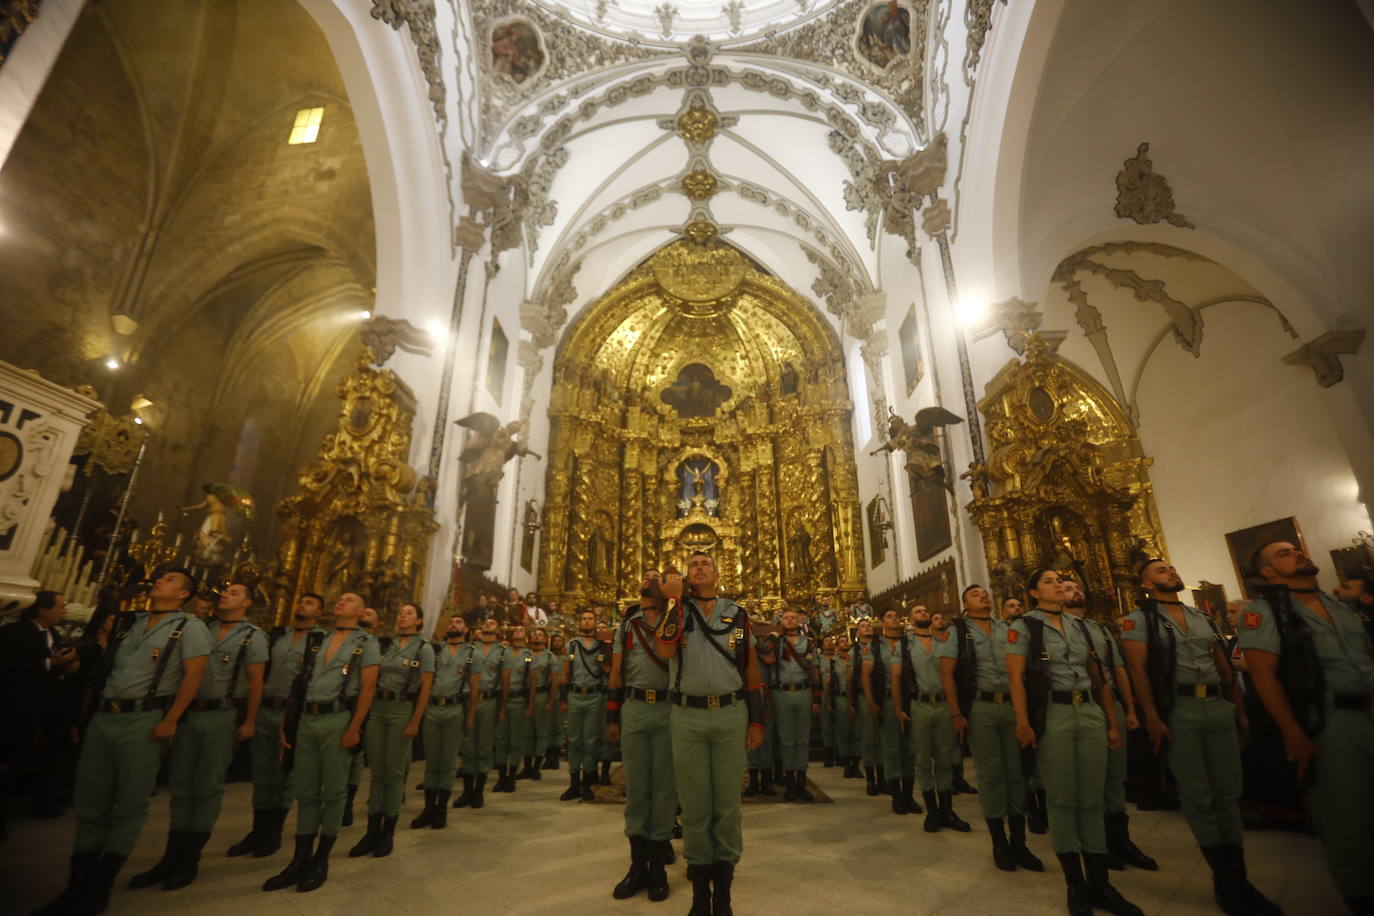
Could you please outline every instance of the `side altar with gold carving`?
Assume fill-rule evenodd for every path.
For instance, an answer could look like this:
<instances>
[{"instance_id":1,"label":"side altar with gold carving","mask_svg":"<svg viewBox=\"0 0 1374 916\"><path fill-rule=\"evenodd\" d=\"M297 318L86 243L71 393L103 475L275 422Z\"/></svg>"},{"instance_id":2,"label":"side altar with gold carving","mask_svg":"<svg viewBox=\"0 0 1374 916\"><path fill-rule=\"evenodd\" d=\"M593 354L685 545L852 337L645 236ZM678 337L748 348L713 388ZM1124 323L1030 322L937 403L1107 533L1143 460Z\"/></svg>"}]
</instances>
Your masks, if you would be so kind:
<instances>
[{"instance_id":1,"label":"side altar with gold carving","mask_svg":"<svg viewBox=\"0 0 1374 916\"><path fill-rule=\"evenodd\" d=\"M390 370L375 367L373 351L365 347L352 373L341 379L336 390L342 401L337 430L325 436L319 456L304 465L299 474L299 492L278 502L274 510L281 520L276 561L268 573L274 580L273 620L285 621L300 594L313 590L331 601L344 591L356 591L387 620L400 601L413 599L423 589L430 539L437 527L429 504L433 483L408 465L416 400L409 387Z\"/></svg>"},{"instance_id":2,"label":"side altar with gold carving","mask_svg":"<svg viewBox=\"0 0 1374 916\"><path fill-rule=\"evenodd\" d=\"M1164 555L1164 544L1148 472L1152 460L1143 454L1137 433L1114 398L1084 371L1055 353L1057 340L1039 334L1029 336L1023 358L1011 360L989 383L978 405L991 446L986 466L973 465L963 476L971 482L974 497L967 508L981 532L994 592L1001 598L1019 591L1032 568L1043 564L1079 573L1100 612L1113 606L1120 612L1128 611L1134 583L1133 567L1141 558Z\"/></svg>"},{"instance_id":3,"label":"side altar with gold carving","mask_svg":"<svg viewBox=\"0 0 1374 916\"><path fill-rule=\"evenodd\" d=\"M643 568L674 562L682 569L689 552L702 549L717 558L723 593L759 598L766 606L811 601L821 594L845 597L864 589L861 519L850 419L852 410L840 344L832 328L807 301L723 239L683 239L662 247L584 311L565 336L555 363L550 412L551 442L539 576L540 596L569 604L635 600L623 591L638 583Z\"/></svg>"}]
</instances>

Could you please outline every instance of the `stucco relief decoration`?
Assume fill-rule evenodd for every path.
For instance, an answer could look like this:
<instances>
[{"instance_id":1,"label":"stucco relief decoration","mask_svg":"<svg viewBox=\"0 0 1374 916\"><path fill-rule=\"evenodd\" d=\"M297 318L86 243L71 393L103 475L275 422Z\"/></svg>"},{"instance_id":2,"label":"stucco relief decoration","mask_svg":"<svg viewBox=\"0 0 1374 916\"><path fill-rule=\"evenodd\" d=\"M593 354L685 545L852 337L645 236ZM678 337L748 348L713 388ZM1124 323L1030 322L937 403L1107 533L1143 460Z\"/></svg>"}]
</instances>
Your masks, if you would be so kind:
<instances>
[{"instance_id":1,"label":"stucco relief decoration","mask_svg":"<svg viewBox=\"0 0 1374 916\"><path fill-rule=\"evenodd\" d=\"M974 72L980 63L982 52L992 25L992 11L998 0L970 0L965 8L965 23L967 34L967 43L963 68L966 81L972 86ZM1004 5L1006 0L1000 0Z\"/></svg>"},{"instance_id":2,"label":"stucco relief decoration","mask_svg":"<svg viewBox=\"0 0 1374 916\"><path fill-rule=\"evenodd\" d=\"M861 58L881 71L886 71L894 65L910 60L912 53L912 12L897 0L889 0L870 5L856 24L855 50Z\"/></svg>"},{"instance_id":3,"label":"stucco relief decoration","mask_svg":"<svg viewBox=\"0 0 1374 916\"><path fill-rule=\"evenodd\" d=\"M428 86L428 96L435 113L436 121L442 124L446 121L445 106L446 92L441 65L440 43L435 24L435 10L433 0L374 0L370 15L398 31L403 24L409 26L411 39L416 48L419 64Z\"/></svg>"},{"instance_id":4,"label":"stucco relief decoration","mask_svg":"<svg viewBox=\"0 0 1374 916\"><path fill-rule=\"evenodd\" d=\"M498 21L491 26L489 46L491 71L518 84L538 77L543 71L547 58L542 35L530 22L523 18L513 18Z\"/></svg>"},{"instance_id":5,"label":"stucco relief decoration","mask_svg":"<svg viewBox=\"0 0 1374 916\"><path fill-rule=\"evenodd\" d=\"M1283 357L1284 364L1310 367L1315 373L1317 383L1322 387L1331 387L1342 380L1344 372L1340 356L1357 354L1365 336L1365 329L1341 328L1323 334Z\"/></svg>"},{"instance_id":6,"label":"stucco relief decoration","mask_svg":"<svg viewBox=\"0 0 1374 916\"><path fill-rule=\"evenodd\" d=\"M1144 225L1166 222L1180 228L1192 229L1196 226L1183 215L1175 211L1175 203L1172 190L1166 178L1153 170L1153 162L1147 155L1150 144L1144 142L1139 145L1135 156L1124 161L1123 168L1116 178L1118 192L1115 210L1117 216Z\"/></svg>"}]
</instances>

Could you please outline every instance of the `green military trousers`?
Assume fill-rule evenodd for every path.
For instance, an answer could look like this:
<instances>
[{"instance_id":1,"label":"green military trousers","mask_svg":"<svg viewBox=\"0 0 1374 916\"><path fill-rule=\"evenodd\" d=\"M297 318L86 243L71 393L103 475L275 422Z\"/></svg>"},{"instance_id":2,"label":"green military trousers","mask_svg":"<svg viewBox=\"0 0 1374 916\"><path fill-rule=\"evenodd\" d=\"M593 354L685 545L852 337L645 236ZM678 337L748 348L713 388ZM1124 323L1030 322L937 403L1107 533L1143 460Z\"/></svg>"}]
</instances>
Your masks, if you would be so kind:
<instances>
[{"instance_id":1,"label":"green military trousers","mask_svg":"<svg viewBox=\"0 0 1374 916\"><path fill-rule=\"evenodd\" d=\"M866 699L859 696L854 703L858 717L856 721L857 733L862 753L862 762L864 766L875 767L883 763L881 748L881 717L870 712Z\"/></svg>"},{"instance_id":2,"label":"green military trousers","mask_svg":"<svg viewBox=\"0 0 1374 916\"><path fill-rule=\"evenodd\" d=\"M366 741L368 764L371 771L371 782L368 804L368 814L398 815L404 802L404 791L408 768L411 761L413 739L404 737L404 730L414 712L414 702L410 700L376 700L369 711Z\"/></svg>"},{"instance_id":3,"label":"green military trousers","mask_svg":"<svg viewBox=\"0 0 1374 916\"><path fill-rule=\"evenodd\" d=\"M1120 740L1116 749L1108 751L1106 779L1104 791L1104 814L1124 813L1126 809L1126 799L1125 784L1128 773L1128 760L1126 716L1122 703L1116 699L1115 706Z\"/></svg>"},{"instance_id":4,"label":"green military trousers","mask_svg":"<svg viewBox=\"0 0 1374 916\"><path fill-rule=\"evenodd\" d=\"M531 756L545 757L547 749L560 743L561 739L556 736L555 728L556 720L556 709L550 709L548 688L536 693L531 750Z\"/></svg>"},{"instance_id":5,"label":"green military trousers","mask_svg":"<svg viewBox=\"0 0 1374 916\"><path fill-rule=\"evenodd\" d=\"M975 764L980 806L985 819L1000 819L1010 815L1023 816L1026 785L1022 768L1020 748L1015 735L1015 713L1008 695L1003 702L975 700L970 711L968 731L968 742Z\"/></svg>"},{"instance_id":6,"label":"green military trousers","mask_svg":"<svg viewBox=\"0 0 1374 916\"><path fill-rule=\"evenodd\" d=\"M507 716L503 719L499 719L494 723L493 760L493 765L500 766L505 766L511 754L512 740L512 715L518 715L516 704L507 704Z\"/></svg>"},{"instance_id":7,"label":"green military trousers","mask_svg":"<svg viewBox=\"0 0 1374 916\"><path fill-rule=\"evenodd\" d=\"M128 857L135 845L147 816L150 797L155 786L163 744L149 739L152 729L164 717L161 710L115 714L98 710L90 721L83 741L76 774L73 806L78 821L73 848L80 852L106 852Z\"/></svg>"},{"instance_id":8,"label":"green military trousers","mask_svg":"<svg viewBox=\"0 0 1374 916\"><path fill-rule=\"evenodd\" d=\"M809 687L794 691L780 690L774 692L774 711L777 718L780 742L779 755L783 769L787 771L805 772L808 764L812 701Z\"/></svg>"},{"instance_id":9,"label":"green military trousers","mask_svg":"<svg viewBox=\"0 0 1374 916\"><path fill-rule=\"evenodd\" d=\"M210 833L219 815L224 794L228 768L234 753L237 709L232 708L221 710L188 711L179 724L171 746L168 770L168 784L170 792L170 830Z\"/></svg>"},{"instance_id":10,"label":"green military trousers","mask_svg":"<svg viewBox=\"0 0 1374 916\"><path fill-rule=\"evenodd\" d=\"M260 707L255 722L255 731L250 748L250 767L253 784L253 795L252 804L255 809L289 809L291 802L291 775L284 770L281 761L280 732L282 716L282 710Z\"/></svg>"},{"instance_id":11,"label":"green military trousers","mask_svg":"<svg viewBox=\"0 0 1374 916\"><path fill-rule=\"evenodd\" d=\"M841 758L857 757L860 753L857 729L857 720L850 717L846 695L832 695L831 699L832 707L831 711L824 713L824 717L831 722L832 743Z\"/></svg>"},{"instance_id":12,"label":"green military trousers","mask_svg":"<svg viewBox=\"0 0 1374 916\"><path fill-rule=\"evenodd\" d=\"M655 703L629 698L622 707L621 746L626 788L626 801L624 813L625 835L646 837L654 841L670 839L674 823L677 800L674 784L673 745L670 727L670 709L666 698Z\"/></svg>"},{"instance_id":13,"label":"green military trousers","mask_svg":"<svg viewBox=\"0 0 1374 916\"><path fill-rule=\"evenodd\" d=\"M832 748L836 747L837 738L836 735L834 718L822 708L820 719L823 747Z\"/></svg>"},{"instance_id":14,"label":"green military trousers","mask_svg":"<svg viewBox=\"0 0 1374 916\"><path fill-rule=\"evenodd\" d=\"M1238 802L1242 789L1242 768L1234 705L1225 699L1178 696L1167 722L1170 732L1167 760L1177 783L1182 811L1200 847L1243 843L1243 831Z\"/></svg>"},{"instance_id":15,"label":"green military trousers","mask_svg":"<svg viewBox=\"0 0 1374 916\"><path fill-rule=\"evenodd\" d=\"M571 693L568 700L567 727L568 739L568 760L571 771L591 772L595 769L600 756L600 741L603 728L605 697L601 692L587 694Z\"/></svg>"},{"instance_id":16,"label":"green military trousers","mask_svg":"<svg viewBox=\"0 0 1374 916\"><path fill-rule=\"evenodd\" d=\"M759 747L751 750L747 750L747 765L749 769L754 769L772 771L773 767L775 743L774 736L777 727L776 692L769 689L768 693L770 706L768 721L763 730L763 740Z\"/></svg>"},{"instance_id":17,"label":"green military trousers","mask_svg":"<svg viewBox=\"0 0 1374 916\"><path fill-rule=\"evenodd\" d=\"M523 758L533 756L535 733L535 713L529 710L527 698L521 697L508 707L509 732L509 746L506 758L497 758L498 764L520 765Z\"/></svg>"},{"instance_id":18,"label":"green military trousers","mask_svg":"<svg viewBox=\"0 0 1374 916\"><path fill-rule=\"evenodd\" d=\"M887 780L914 778L915 772L912 741L902 732L900 723L895 714L895 706L890 696L884 697L880 731L881 759Z\"/></svg>"},{"instance_id":19,"label":"green military trousers","mask_svg":"<svg viewBox=\"0 0 1374 916\"><path fill-rule=\"evenodd\" d=\"M556 699L549 714L548 739L546 750L562 750L567 744L567 716L562 710L559 702Z\"/></svg>"},{"instance_id":20,"label":"green military trousers","mask_svg":"<svg viewBox=\"0 0 1374 916\"><path fill-rule=\"evenodd\" d=\"M916 781L921 791L937 790L946 793L952 790L952 748L955 742L949 709L943 700L934 703L915 699L909 705L911 750Z\"/></svg>"},{"instance_id":21,"label":"green military trousers","mask_svg":"<svg viewBox=\"0 0 1374 916\"><path fill-rule=\"evenodd\" d=\"M360 786L363 778L363 771L365 762L370 768L371 762L365 760L366 754L366 736L365 732L359 745L350 751L350 757L347 781L348 785L355 786Z\"/></svg>"},{"instance_id":22,"label":"green military trousers","mask_svg":"<svg viewBox=\"0 0 1374 916\"><path fill-rule=\"evenodd\" d=\"M424 789L436 791L451 791L454 784L457 759L465 737L466 714L462 702L443 707L427 706L422 722L422 735L425 754Z\"/></svg>"},{"instance_id":23,"label":"green military trousers","mask_svg":"<svg viewBox=\"0 0 1374 916\"><path fill-rule=\"evenodd\" d=\"M1098 705L1088 700L1079 705L1052 703L1048 706L1045 733L1038 740L1038 771L1044 785L1051 842L1056 854L1079 852L1106 854L1103 802L1107 770L1106 716Z\"/></svg>"},{"instance_id":24,"label":"green military trousers","mask_svg":"<svg viewBox=\"0 0 1374 916\"><path fill-rule=\"evenodd\" d=\"M327 835L337 835L340 829L347 793L349 771L354 755L339 745L352 717L352 712L346 709L322 715L302 714L295 741L294 786L298 809L296 835L313 835L317 830Z\"/></svg>"},{"instance_id":25,"label":"green military trousers","mask_svg":"<svg viewBox=\"0 0 1374 916\"><path fill-rule=\"evenodd\" d=\"M743 854L741 792L746 760L747 710L741 701L727 707L713 710L672 705L670 716L674 779L682 820L684 854L688 864L707 865L716 862L736 863Z\"/></svg>"},{"instance_id":26,"label":"green military trousers","mask_svg":"<svg viewBox=\"0 0 1374 916\"><path fill-rule=\"evenodd\" d=\"M494 764L496 731L497 699L489 697L478 701L475 709L473 727L467 730L462 749L462 772L466 775L478 775L485 774L491 770Z\"/></svg>"},{"instance_id":27,"label":"green military trousers","mask_svg":"<svg viewBox=\"0 0 1374 916\"><path fill-rule=\"evenodd\" d=\"M1313 813L1334 882L1346 899L1374 897L1374 784L1369 777L1374 771L1374 710L1337 710L1328 703L1325 727L1315 740L1320 753L1316 766L1316 783L1310 794Z\"/></svg>"}]
</instances>

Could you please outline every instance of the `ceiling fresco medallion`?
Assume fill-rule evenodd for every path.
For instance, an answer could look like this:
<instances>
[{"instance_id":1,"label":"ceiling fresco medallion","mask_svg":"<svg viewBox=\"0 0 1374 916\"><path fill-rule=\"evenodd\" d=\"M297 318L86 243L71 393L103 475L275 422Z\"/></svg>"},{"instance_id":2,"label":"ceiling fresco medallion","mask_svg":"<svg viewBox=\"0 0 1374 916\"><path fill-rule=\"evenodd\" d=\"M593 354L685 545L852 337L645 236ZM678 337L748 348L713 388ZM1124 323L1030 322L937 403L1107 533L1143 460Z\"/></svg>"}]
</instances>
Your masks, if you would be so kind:
<instances>
[{"instance_id":1,"label":"ceiling fresco medallion","mask_svg":"<svg viewBox=\"0 0 1374 916\"><path fill-rule=\"evenodd\" d=\"M881 72L885 72L902 62L910 62L912 58L913 11L899 0L882 0L864 8L856 24L854 48L859 58Z\"/></svg>"},{"instance_id":2,"label":"ceiling fresco medallion","mask_svg":"<svg viewBox=\"0 0 1374 916\"><path fill-rule=\"evenodd\" d=\"M493 22L490 32L490 65L493 72L518 84L537 78L543 71L548 58L541 33L530 21L521 17L509 17Z\"/></svg>"}]
</instances>

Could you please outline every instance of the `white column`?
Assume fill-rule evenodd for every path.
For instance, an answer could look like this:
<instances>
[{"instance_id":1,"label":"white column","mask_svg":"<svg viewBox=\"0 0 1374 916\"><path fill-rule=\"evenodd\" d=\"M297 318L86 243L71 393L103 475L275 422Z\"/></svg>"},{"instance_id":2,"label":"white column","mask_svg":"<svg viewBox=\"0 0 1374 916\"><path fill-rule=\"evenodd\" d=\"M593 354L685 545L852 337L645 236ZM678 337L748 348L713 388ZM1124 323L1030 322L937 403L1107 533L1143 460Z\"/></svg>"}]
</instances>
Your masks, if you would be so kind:
<instances>
[{"instance_id":1,"label":"white column","mask_svg":"<svg viewBox=\"0 0 1374 916\"><path fill-rule=\"evenodd\" d=\"M44 0L37 16L17 41L0 67L0 167L4 164L11 149L38 97L84 5L86 0Z\"/></svg>"}]
</instances>

